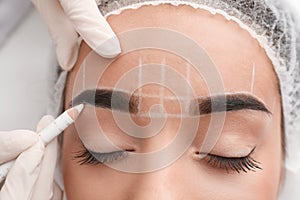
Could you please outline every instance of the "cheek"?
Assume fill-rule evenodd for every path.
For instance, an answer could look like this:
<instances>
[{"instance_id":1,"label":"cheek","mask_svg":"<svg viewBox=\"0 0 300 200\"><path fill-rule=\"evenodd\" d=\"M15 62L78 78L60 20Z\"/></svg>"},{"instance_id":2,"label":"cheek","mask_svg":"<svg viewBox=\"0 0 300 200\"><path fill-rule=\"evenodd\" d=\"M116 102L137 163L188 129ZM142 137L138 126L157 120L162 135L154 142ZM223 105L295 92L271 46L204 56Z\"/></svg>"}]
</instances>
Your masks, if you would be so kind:
<instances>
[{"instance_id":1,"label":"cheek","mask_svg":"<svg viewBox=\"0 0 300 200\"><path fill-rule=\"evenodd\" d=\"M121 199L127 196L132 189L130 189L131 184L133 175L121 173L111 169L103 165L80 165L77 159L74 159L74 153L82 150L82 147L77 136L73 126L68 128L64 133L63 138L62 155L61 159L62 165L62 170L64 182L65 191L68 199L75 200L90 199L88 200L107 199Z\"/></svg>"},{"instance_id":2,"label":"cheek","mask_svg":"<svg viewBox=\"0 0 300 200\"><path fill-rule=\"evenodd\" d=\"M261 188L265 188L264 189L263 191L271 193L274 195L277 195L279 188L280 185L283 162L281 143L281 136L280 127L275 128L275 126L270 134L269 132L269 137L266 138L265 144L261 150L262 154L261 155L261 160L264 162L263 167L264 169L262 170L263 176L260 180L260 182Z\"/></svg>"},{"instance_id":3,"label":"cheek","mask_svg":"<svg viewBox=\"0 0 300 200\"><path fill-rule=\"evenodd\" d=\"M273 116L273 120L272 126L267 130L269 131L257 147L257 152L254 156L257 160L261 162L262 170L259 170L258 173L254 173L254 176L249 177L249 181L248 182L249 186L248 191L253 191L253 194L258 195L259 198L252 198L255 199L277 199L277 195L278 195L281 178L283 162L281 143L282 143L280 123L280 116L276 110Z\"/></svg>"},{"instance_id":4,"label":"cheek","mask_svg":"<svg viewBox=\"0 0 300 200\"><path fill-rule=\"evenodd\" d=\"M64 133L63 137L62 154L61 160L62 166L62 171L64 182L64 186L68 199L76 200L79 199L87 199L85 198L92 199L87 196L90 187L86 187L92 185L93 185L93 181L90 177L87 170L82 165L81 167L73 157L75 152L82 150L77 143L79 142L74 139L74 127L69 127ZM94 193L89 193L92 194Z\"/></svg>"}]
</instances>

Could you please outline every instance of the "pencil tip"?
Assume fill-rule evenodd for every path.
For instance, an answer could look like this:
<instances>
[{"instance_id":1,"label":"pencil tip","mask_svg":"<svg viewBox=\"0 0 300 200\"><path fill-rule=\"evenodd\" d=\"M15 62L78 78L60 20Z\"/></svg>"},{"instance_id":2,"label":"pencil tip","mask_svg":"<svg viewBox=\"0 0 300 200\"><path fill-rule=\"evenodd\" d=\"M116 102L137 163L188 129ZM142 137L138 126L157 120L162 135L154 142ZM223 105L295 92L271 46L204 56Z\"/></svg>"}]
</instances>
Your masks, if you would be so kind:
<instances>
[{"instance_id":1,"label":"pencil tip","mask_svg":"<svg viewBox=\"0 0 300 200\"><path fill-rule=\"evenodd\" d=\"M70 117L74 120L76 120L79 115L82 111L84 107L84 104L79 104L81 105L78 105L74 107L67 111Z\"/></svg>"},{"instance_id":2,"label":"pencil tip","mask_svg":"<svg viewBox=\"0 0 300 200\"><path fill-rule=\"evenodd\" d=\"M78 112L79 113L81 113L84 108L84 104L79 104L81 105L78 105L74 107Z\"/></svg>"}]
</instances>

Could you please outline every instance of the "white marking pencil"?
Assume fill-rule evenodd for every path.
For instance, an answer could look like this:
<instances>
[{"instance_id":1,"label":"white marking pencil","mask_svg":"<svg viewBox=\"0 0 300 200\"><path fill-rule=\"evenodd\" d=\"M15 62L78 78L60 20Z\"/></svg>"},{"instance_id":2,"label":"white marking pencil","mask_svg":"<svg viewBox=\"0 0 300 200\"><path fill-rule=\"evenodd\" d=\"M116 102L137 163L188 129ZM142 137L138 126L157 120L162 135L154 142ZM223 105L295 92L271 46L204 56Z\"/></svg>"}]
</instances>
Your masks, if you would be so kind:
<instances>
[{"instance_id":1,"label":"white marking pencil","mask_svg":"<svg viewBox=\"0 0 300 200\"><path fill-rule=\"evenodd\" d=\"M67 110L57 118L51 123L39 132L38 134L41 138L45 145L45 146L49 143L56 137L60 134L68 127L72 124L74 123L74 122L82 111L85 105L81 104L79 105L74 107ZM7 162L0 166L0 183L4 180L15 161L15 159L8 162Z\"/></svg>"}]
</instances>

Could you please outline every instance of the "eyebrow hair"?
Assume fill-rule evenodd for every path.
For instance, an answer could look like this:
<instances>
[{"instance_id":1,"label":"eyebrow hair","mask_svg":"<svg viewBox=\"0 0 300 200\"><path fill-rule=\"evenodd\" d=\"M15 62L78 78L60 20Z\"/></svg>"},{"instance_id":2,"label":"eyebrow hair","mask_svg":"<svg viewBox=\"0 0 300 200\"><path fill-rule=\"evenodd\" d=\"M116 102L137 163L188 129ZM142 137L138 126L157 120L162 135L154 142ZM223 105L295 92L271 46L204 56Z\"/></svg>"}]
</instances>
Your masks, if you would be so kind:
<instances>
[{"instance_id":1,"label":"eyebrow hair","mask_svg":"<svg viewBox=\"0 0 300 200\"><path fill-rule=\"evenodd\" d=\"M192 100L199 108L199 110L192 110L191 113L195 115L195 114L200 112L200 115L209 114L217 112L228 112L244 110L248 110L261 111L268 114L272 114L262 102L252 95L248 94L236 93L238 94L228 94L211 96L203 98L203 97ZM133 113L138 113L138 97L125 92L107 89L92 89L90 90L86 90L81 93L77 96L70 102L70 106L75 106L83 103L92 105L92 106ZM112 105L112 97L114 97L114 102Z\"/></svg>"},{"instance_id":2,"label":"eyebrow hair","mask_svg":"<svg viewBox=\"0 0 300 200\"><path fill-rule=\"evenodd\" d=\"M88 104L97 107L105 108L113 110L116 110L133 113L137 113L138 107L138 99L131 95L127 93L119 91L115 91L106 89L92 89L90 90L86 90L81 93L72 100L69 105L71 106L75 106L83 103L84 104ZM112 102L112 98L113 100L114 98L113 103Z\"/></svg>"},{"instance_id":3,"label":"eyebrow hair","mask_svg":"<svg viewBox=\"0 0 300 200\"><path fill-rule=\"evenodd\" d=\"M199 107L199 110L200 114L208 114L216 112L222 112L226 111L227 112L243 110L248 110L261 111L267 114L272 114L262 102L252 95L248 94L242 94L236 93L238 94L229 94L212 96L204 98L201 98L197 99Z\"/></svg>"}]
</instances>

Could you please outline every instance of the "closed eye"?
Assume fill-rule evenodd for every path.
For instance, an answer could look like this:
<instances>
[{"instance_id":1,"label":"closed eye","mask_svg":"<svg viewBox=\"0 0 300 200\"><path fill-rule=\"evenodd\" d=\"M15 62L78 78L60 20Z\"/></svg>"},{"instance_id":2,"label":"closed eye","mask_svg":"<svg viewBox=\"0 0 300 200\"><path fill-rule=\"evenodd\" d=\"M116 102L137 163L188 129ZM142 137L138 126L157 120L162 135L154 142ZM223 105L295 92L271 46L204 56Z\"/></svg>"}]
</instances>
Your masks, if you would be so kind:
<instances>
[{"instance_id":1,"label":"closed eye","mask_svg":"<svg viewBox=\"0 0 300 200\"><path fill-rule=\"evenodd\" d=\"M246 156L242 157L227 157L211 154L206 154L205 158L208 164L213 167L216 168L225 169L228 174L230 170L238 173L243 172L247 173L247 172L251 171L262 170L261 163L252 158L251 155L253 152L255 148Z\"/></svg>"},{"instance_id":2,"label":"closed eye","mask_svg":"<svg viewBox=\"0 0 300 200\"><path fill-rule=\"evenodd\" d=\"M105 153L97 153L89 150L85 148L85 149L78 152L75 152L74 159L78 160L77 162L81 165L87 164L91 165L95 165L109 163L115 161L120 160L127 156L128 152L122 150L113 152Z\"/></svg>"}]
</instances>

